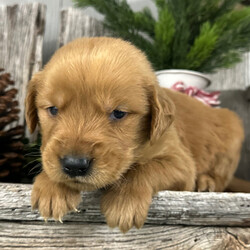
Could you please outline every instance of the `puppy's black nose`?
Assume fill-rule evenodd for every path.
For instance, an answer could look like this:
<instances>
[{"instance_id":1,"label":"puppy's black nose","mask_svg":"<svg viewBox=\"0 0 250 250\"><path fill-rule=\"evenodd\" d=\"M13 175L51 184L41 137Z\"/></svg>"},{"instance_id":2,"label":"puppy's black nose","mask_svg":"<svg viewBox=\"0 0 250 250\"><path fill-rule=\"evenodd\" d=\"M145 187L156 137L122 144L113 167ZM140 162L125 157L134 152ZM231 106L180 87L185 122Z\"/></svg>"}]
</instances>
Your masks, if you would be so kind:
<instances>
[{"instance_id":1,"label":"puppy's black nose","mask_svg":"<svg viewBox=\"0 0 250 250\"><path fill-rule=\"evenodd\" d=\"M71 177L84 176L88 174L90 169L92 165L93 159L91 159L84 157L65 156L61 159L62 170L63 168L64 173Z\"/></svg>"}]
</instances>

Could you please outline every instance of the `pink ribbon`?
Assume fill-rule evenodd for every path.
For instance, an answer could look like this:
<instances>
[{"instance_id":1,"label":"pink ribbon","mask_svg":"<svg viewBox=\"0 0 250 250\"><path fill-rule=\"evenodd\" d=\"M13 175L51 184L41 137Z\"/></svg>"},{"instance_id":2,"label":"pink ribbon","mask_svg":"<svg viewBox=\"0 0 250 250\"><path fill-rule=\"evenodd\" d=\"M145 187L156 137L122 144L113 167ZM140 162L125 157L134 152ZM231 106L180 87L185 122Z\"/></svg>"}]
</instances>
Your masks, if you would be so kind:
<instances>
[{"instance_id":1,"label":"pink ribbon","mask_svg":"<svg viewBox=\"0 0 250 250\"><path fill-rule=\"evenodd\" d=\"M194 86L188 86L187 88L183 82L177 82L170 88L172 89L186 94L189 96L191 96L200 101L206 105L211 106L216 106L220 105L220 101L218 99L220 93L219 91L211 92L210 93L200 89Z\"/></svg>"}]
</instances>

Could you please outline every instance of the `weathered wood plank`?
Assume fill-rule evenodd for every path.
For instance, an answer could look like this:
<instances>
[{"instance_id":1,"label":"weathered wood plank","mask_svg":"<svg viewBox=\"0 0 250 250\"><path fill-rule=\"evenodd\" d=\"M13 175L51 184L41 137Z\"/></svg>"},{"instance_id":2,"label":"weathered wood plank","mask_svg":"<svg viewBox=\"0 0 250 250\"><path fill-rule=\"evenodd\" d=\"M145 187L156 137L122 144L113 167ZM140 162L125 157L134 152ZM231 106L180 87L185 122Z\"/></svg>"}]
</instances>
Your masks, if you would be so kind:
<instances>
[{"instance_id":1,"label":"weathered wood plank","mask_svg":"<svg viewBox=\"0 0 250 250\"><path fill-rule=\"evenodd\" d=\"M237 64L233 67L229 69L222 69L217 72L217 73L209 75L212 81L212 85L208 88L215 90L219 90L240 89L244 90L247 86L250 86L250 70L249 72L250 64L250 52L244 54L242 58L242 62L241 62Z\"/></svg>"},{"instance_id":2,"label":"weathered wood plank","mask_svg":"<svg viewBox=\"0 0 250 250\"><path fill-rule=\"evenodd\" d=\"M147 219L146 224L157 225L165 225L169 224L176 225L208 225L231 226L250 226L250 194L234 193L204 193L182 192L177 192L163 191L158 194L153 200ZM21 221L41 221L43 220L36 211L31 212L30 199L31 185L13 184L0 184L0 220ZM83 201L80 206L80 213L72 213L64 217L64 221L71 222L91 222L102 223L106 221L101 213L99 208L101 192L84 192L82 195Z\"/></svg>"},{"instance_id":3,"label":"weathered wood plank","mask_svg":"<svg viewBox=\"0 0 250 250\"><path fill-rule=\"evenodd\" d=\"M42 48L44 28L45 10L46 9L44 5L37 3L30 4L23 4L8 6L1 5L0 8L0 68L4 68L6 72L10 72L15 83L15 87L19 90L17 97L20 105L20 119L17 123L23 125L24 123L24 103L26 92L27 84L31 75L40 69L42 64Z\"/></svg>"},{"instance_id":4,"label":"weathered wood plank","mask_svg":"<svg viewBox=\"0 0 250 250\"><path fill-rule=\"evenodd\" d=\"M171 249L175 250L188 249L250 249L250 228L246 229L236 228L228 228L220 227L216 228L210 227L196 227L174 226L145 226L139 230L133 229L124 235L116 229L112 230L105 225L101 224L80 224L64 223L66 224L54 223L47 224L43 223L21 223L23 222L14 223L0 222L0 248L18 249L23 248L28 249L32 248L39 249L84 249Z\"/></svg>"},{"instance_id":5,"label":"weathered wood plank","mask_svg":"<svg viewBox=\"0 0 250 250\"><path fill-rule=\"evenodd\" d=\"M88 16L85 15L83 10L70 7L65 9L61 11L61 27L59 39L59 47L60 47L77 38L83 37L104 36L109 34L104 28L102 23L96 19L92 17Z\"/></svg>"},{"instance_id":6,"label":"weathered wood plank","mask_svg":"<svg viewBox=\"0 0 250 250\"><path fill-rule=\"evenodd\" d=\"M179 192L161 192L155 197L151 207L146 225L140 230L133 229L124 235L117 229L111 230L104 222L104 218L100 213L99 206L100 192L83 193L82 197L84 201L80 206L81 213L73 213L65 217L64 223L52 222L44 223L37 212L31 212L30 201L31 185L13 184L2 184L0 186L0 249L11 249L29 248L38 249L53 249L58 248L63 249L67 248L72 249L179 249L250 249L250 227L241 228L192 226L164 226L159 224L203 224L207 225L211 221L217 221L215 225L250 225L250 194L227 194Z\"/></svg>"}]
</instances>

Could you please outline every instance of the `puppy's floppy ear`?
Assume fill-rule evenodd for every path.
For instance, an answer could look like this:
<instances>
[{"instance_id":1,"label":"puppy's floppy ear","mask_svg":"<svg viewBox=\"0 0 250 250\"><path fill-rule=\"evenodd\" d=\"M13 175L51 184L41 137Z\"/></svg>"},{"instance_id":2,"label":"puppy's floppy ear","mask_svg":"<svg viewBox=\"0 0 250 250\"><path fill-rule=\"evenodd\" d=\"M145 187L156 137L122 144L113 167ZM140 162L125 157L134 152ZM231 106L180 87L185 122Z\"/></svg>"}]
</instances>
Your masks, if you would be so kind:
<instances>
[{"instance_id":1,"label":"puppy's floppy ear","mask_svg":"<svg viewBox=\"0 0 250 250\"><path fill-rule=\"evenodd\" d=\"M173 102L171 100L167 95L165 91L163 91L160 87L156 85L157 86L149 86L150 92L151 117L151 122L150 139L151 143L152 143L158 140L169 127L172 123L174 120L175 107Z\"/></svg>"},{"instance_id":2,"label":"puppy's floppy ear","mask_svg":"<svg viewBox=\"0 0 250 250\"><path fill-rule=\"evenodd\" d=\"M39 84L40 78L40 73L36 73L38 74L34 75L28 84L27 95L26 94L25 106L26 110L25 111L26 122L29 129L31 133L33 133L37 125L38 121L38 117L36 103L37 88L37 84Z\"/></svg>"}]
</instances>

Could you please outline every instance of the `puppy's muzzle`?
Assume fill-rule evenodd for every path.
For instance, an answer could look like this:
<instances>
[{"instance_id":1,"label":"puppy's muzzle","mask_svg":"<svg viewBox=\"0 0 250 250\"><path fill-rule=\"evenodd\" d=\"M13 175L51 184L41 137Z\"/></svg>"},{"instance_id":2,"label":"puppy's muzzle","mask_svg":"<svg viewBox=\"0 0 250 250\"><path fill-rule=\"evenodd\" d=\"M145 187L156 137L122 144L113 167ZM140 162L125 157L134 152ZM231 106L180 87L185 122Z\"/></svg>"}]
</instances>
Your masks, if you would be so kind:
<instances>
[{"instance_id":1,"label":"puppy's muzzle","mask_svg":"<svg viewBox=\"0 0 250 250\"><path fill-rule=\"evenodd\" d=\"M64 173L71 177L83 176L87 175L90 171L92 166L93 160L85 157L66 156L65 156L61 159L61 163L62 167Z\"/></svg>"}]
</instances>

